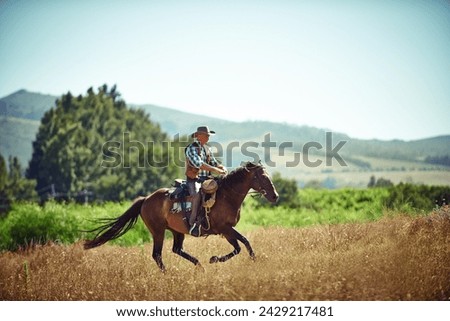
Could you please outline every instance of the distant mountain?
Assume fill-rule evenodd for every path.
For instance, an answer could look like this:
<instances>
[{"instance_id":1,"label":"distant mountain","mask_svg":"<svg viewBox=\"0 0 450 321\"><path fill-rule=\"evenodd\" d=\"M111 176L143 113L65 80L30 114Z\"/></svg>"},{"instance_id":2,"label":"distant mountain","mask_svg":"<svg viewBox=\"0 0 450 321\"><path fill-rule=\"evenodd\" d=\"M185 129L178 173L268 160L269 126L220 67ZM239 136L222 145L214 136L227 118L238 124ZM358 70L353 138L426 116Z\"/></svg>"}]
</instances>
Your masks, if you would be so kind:
<instances>
[{"instance_id":1,"label":"distant mountain","mask_svg":"<svg viewBox=\"0 0 450 321\"><path fill-rule=\"evenodd\" d=\"M189 134L199 125L206 124L217 132L217 136L213 137L213 141L217 137L217 141L229 143L233 141L244 142L256 142L260 144L264 141L266 135L270 133L270 139L279 145L284 142L293 142L293 150L300 150L303 145L309 142L319 142L325 151L326 141L326 133L332 131L313 127L263 121L232 122L210 117L188 113L182 111L151 105L131 105L132 108L141 108L149 114L151 119L161 124L162 129L172 136L179 134ZM412 161L423 161L430 156L444 156L450 154L450 135L434 137L411 141L395 140L386 141L380 140L363 140L352 138L343 133L332 132L332 149L340 141L346 141L340 152L348 155L355 156L378 157L392 159Z\"/></svg>"},{"instance_id":2,"label":"distant mountain","mask_svg":"<svg viewBox=\"0 0 450 321\"><path fill-rule=\"evenodd\" d=\"M22 89L12 94L0 99L0 117L13 117L40 121L44 113L49 109L55 105L57 97L55 96L32 93Z\"/></svg>"},{"instance_id":3,"label":"distant mountain","mask_svg":"<svg viewBox=\"0 0 450 321\"><path fill-rule=\"evenodd\" d=\"M131 104L130 108L140 108L147 112L152 120L160 123L162 129L171 136L178 135L190 135L199 125L207 125L217 132L217 136L212 137L212 140L216 139L221 142L230 142L234 141L245 142L252 141L260 143L263 141L265 135L270 134L270 139L280 142L292 141L298 143L305 143L311 141L324 141L326 130L307 126L299 126L282 123L278 123L265 121L256 121L236 122L195 114L184 112L179 110L151 105L135 105ZM338 133L333 133L333 138L341 140L351 140L347 135Z\"/></svg>"},{"instance_id":4,"label":"distant mountain","mask_svg":"<svg viewBox=\"0 0 450 321\"><path fill-rule=\"evenodd\" d=\"M27 167L30 158L32 153L32 141L34 140L40 124L40 121L45 112L55 105L56 96L46 95L36 93L32 93L22 89L12 94L0 99L0 137L2 137L0 144L0 153L7 159L8 156L17 156L21 162L23 167Z\"/></svg>"},{"instance_id":5,"label":"distant mountain","mask_svg":"<svg viewBox=\"0 0 450 321\"><path fill-rule=\"evenodd\" d=\"M318 149L317 145L309 150L313 154L325 160L326 133L331 131L313 127L263 121L234 122L153 105L139 105L127 104L132 108L140 108L149 114L151 120L159 123L162 129L172 137L176 135L189 135L200 125L208 125L218 133L211 141L221 142L222 146L234 147L222 152L224 158L233 156L233 166L238 165L240 160L244 159L241 148L243 144L251 142L258 144L258 148L249 149L257 153L264 161L264 153L263 142L268 139L277 145L271 149L276 155L280 159L293 158L295 153L301 153L304 146L309 142L319 143L323 148ZM369 171L396 171L407 172L415 178L415 170L427 171L444 170L450 180L450 167L443 167L438 164L427 164L425 160L448 159L450 155L450 135L422 139L413 141L391 140L392 141L354 139L343 133L332 132L332 149L341 141L345 142L339 152L350 166L341 168L333 167L307 168L307 166L298 166L294 169L290 168L280 169L283 173L296 178L305 176L305 173L320 173L322 178L327 178L330 173L345 172L364 172L364 181ZM35 138L42 117L46 111L55 106L56 96L46 95L20 90L12 94L0 99L0 134L2 138L0 144L0 153L5 157L12 155L18 156L23 166L27 167L32 151L32 142ZM361 181L353 185L361 186ZM279 148L282 144L288 148ZM441 176L439 171L435 177Z\"/></svg>"},{"instance_id":6,"label":"distant mountain","mask_svg":"<svg viewBox=\"0 0 450 321\"><path fill-rule=\"evenodd\" d=\"M41 121L22 118L8 117L0 116L0 135L1 139L0 144L0 152L7 161L8 156L17 156L24 168L28 166L28 162L31 158L32 152L32 141L34 140Z\"/></svg>"}]
</instances>

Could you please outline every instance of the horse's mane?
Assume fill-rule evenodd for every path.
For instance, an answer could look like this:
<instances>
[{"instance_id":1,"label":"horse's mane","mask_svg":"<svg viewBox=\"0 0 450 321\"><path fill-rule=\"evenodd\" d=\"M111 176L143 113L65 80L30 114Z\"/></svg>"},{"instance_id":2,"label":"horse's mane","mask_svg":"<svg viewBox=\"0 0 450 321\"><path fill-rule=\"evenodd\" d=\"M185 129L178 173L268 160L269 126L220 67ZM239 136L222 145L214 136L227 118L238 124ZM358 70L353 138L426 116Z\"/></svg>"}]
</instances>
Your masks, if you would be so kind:
<instances>
[{"instance_id":1,"label":"horse's mane","mask_svg":"<svg viewBox=\"0 0 450 321\"><path fill-rule=\"evenodd\" d=\"M248 162L242 166L238 167L230 172L225 176L219 180L219 185L222 186L232 186L236 184L238 182L242 181L244 177L248 174L251 169L262 166L263 165L256 163Z\"/></svg>"}]
</instances>

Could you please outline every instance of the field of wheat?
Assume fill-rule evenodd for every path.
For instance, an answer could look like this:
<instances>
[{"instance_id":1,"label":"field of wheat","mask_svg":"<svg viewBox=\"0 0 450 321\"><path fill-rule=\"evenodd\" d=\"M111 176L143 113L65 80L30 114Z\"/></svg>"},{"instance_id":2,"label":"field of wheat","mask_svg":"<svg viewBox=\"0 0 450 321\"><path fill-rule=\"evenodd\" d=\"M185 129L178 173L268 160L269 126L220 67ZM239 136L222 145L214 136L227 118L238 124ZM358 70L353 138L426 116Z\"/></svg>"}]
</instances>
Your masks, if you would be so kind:
<instances>
[{"instance_id":1,"label":"field of wheat","mask_svg":"<svg viewBox=\"0 0 450 321\"><path fill-rule=\"evenodd\" d=\"M184 249L201 260L204 268L199 268L171 252L171 240L166 240L163 256L167 269L165 274L161 273L151 258L151 243L142 246L124 247L108 244L86 252L80 242L70 245L45 244L14 252L4 252L0 254L0 300L274 300L450 300L450 214L447 208L423 217L396 215L392 217L387 216L375 222L328 225L319 225L301 228L271 227L255 229L246 233L257 255L256 261L250 260L244 248L238 256L224 263L209 264L209 258L214 255L228 253L233 249L223 238L216 236L198 239L187 237Z\"/></svg>"}]
</instances>

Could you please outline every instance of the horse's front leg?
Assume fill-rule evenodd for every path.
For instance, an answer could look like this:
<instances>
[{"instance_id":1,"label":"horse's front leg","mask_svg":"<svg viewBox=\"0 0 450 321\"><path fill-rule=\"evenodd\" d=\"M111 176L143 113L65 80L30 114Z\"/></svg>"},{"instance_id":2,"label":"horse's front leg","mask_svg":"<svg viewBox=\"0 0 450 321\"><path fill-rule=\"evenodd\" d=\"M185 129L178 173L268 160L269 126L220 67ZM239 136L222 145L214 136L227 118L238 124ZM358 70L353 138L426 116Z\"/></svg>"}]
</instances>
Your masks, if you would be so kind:
<instances>
[{"instance_id":1,"label":"horse's front leg","mask_svg":"<svg viewBox=\"0 0 450 321\"><path fill-rule=\"evenodd\" d=\"M237 236L237 239L244 244L249 254L251 259L254 260L255 258L255 254L251 246L249 241L242 235L233 228Z\"/></svg>"},{"instance_id":2,"label":"horse's front leg","mask_svg":"<svg viewBox=\"0 0 450 321\"><path fill-rule=\"evenodd\" d=\"M226 255L220 257L216 256L211 257L210 262L210 263L223 262L227 261L228 260L234 256L240 253L241 249L238 243L238 240L242 242L246 247L249 253L251 258L254 259L255 255L248 240L233 228L232 227L225 233L221 233L234 248L234 251L233 251Z\"/></svg>"}]
</instances>

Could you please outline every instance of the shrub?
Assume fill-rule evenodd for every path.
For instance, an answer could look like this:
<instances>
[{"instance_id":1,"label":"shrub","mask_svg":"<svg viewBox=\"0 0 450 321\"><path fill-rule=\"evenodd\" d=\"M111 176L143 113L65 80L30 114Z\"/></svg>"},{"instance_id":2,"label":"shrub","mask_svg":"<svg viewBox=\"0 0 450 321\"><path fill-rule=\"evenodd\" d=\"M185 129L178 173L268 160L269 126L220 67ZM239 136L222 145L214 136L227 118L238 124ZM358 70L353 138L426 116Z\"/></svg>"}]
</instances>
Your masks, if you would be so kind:
<instances>
[{"instance_id":1,"label":"shrub","mask_svg":"<svg viewBox=\"0 0 450 321\"><path fill-rule=\"evenodd\" d=\"M439 186L417 185L401 183L397 185L389 188L389 195L386 199L386 205L389 209L420 211L429 211L436 207L439 202L442 195L448 195L450 191L450 187L446 186Z\"/></svg>"},{"instance_id":2,"label":"shrub","mask_svg":"<svg viewBox=\"0 0 450 321\"><path fill-rule=\"evenodd\" d=\"M0 250L13 250L33 244L44 244L50 241L68 244L91 236L85 231L93 229L100 224L95 221L101 218L110 218L119 216L126 210L131 203L105 203L101 205L84 205L72 203L63 204L50 201L43 206L33 203L14 203L11 210L7 216L0 221ZM118 244L123 245L142 244L150 240L150 234L141 220L139 220L135 227L122 237L111 242Z\"/></svg>"}]
</instances>

